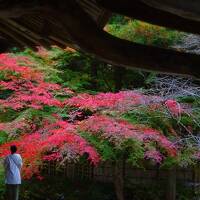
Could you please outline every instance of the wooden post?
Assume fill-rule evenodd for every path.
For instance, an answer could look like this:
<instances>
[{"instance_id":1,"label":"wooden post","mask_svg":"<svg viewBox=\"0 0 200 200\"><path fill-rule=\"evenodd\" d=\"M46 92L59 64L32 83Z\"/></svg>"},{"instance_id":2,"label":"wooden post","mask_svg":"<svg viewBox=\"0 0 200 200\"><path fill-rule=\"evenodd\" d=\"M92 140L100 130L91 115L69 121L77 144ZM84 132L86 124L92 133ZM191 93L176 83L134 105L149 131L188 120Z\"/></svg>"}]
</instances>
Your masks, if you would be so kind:
<instances>
[{"instance_id":1,"label":"wooden post","mask_svg":"<svg viewBox=\"0 0 200 200\"><path fill-rule=\"evenodd\" d=\"M124 179L123 175L122 162L118 161L116 161L114 168L114 180L115 190L117 198L117 200L124 200Z\"/></svg>"},{"instance_id":2,"label":"wooden post","mask_svg":"<svg viewBox=\"0 0 200 200\"><path fill-rule=\"evenodd\" d=\"M194 186L193 187L195 196L196 195L200 193L200 184L199 186L200 182L200 165L198 164L194 167L193 174L193 182Z\"/></svg>"},{"instance_id":3,"label":"wooden post","mask_svg":"<svg viewBox=\"0 0 200 200\"><path fill-rule=\"evenodd\" d=\"M176 170L174 167L172 170L171 168L168 172L167 186L166 193L166 200L176 200Z\"/></svg>"}]
</instances>

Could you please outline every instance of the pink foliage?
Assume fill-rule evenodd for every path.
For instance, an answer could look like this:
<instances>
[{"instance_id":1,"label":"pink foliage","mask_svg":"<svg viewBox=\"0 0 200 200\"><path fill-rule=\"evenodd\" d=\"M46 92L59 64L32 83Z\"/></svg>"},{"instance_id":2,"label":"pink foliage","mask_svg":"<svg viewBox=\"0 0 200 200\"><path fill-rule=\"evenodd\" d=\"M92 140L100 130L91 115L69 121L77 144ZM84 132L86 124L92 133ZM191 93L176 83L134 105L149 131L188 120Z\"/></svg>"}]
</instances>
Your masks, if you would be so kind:
<instances>
[{"instance_id":1,"label":"pink foliage","mask_svg":"<svg viewBox=\"0 0 200 200\"><path fill-rule=\"evenodd\" d=\"M183 112L183 110L178 102L174 100L170 99L171 100L167 100L165 103L166 107L168 108L172 115L178 116L179 115Z\"/></svg>"},{"instance_id":2,"label":"pink foliage","mask_svg":"<svg viewBox=\"0 0 200 200\"><path fill-rule=\"evenodd\" d=\"M133 125L129 123L126 121L121 120L117 120L104 116L100 115L96 115L91 117L87 120L83 121L79 126L80 131L81 131L97 135L100 134L103 138L108 140L118 146L122 143L127 139L132 139L137 140L143 143L147 146L152 142L156 143L156 147L163 149L168 155L173 157L176 156L176 149L172 142L171 142L163 135L158 131L153 129L137 125Z\"/></svg>"},{"instance_id":3,"label":"pink foliage","mask_svg":"<svg viewBox=\"0 0 200 200\"><path fill-rule=\"evenodd\" d=\"M12 78L12 74L15 73L19 75L20 75L20 77L24 79L40 81L43 80L44 77L43 77L42 73L39 72L30 68L31 67L23 66L18 64L18 61L23 61L27 63L27 58L23 57L16 58L12 57L8 54L0 54L0 71L6 71L11 73L7 73L7 78Z\"/></svg>"},{"instance_id":4,"label":"pink foliage","mask_svg":"<svg viewBox=\"0 0 200 200\"><path fill-rule=\"evenodd\" d=\"M163 155L158 151L154 150L150 150L145 152L145 157L144 155L145 159L149 160L147 159L155 161L156 163L161 164L163 159Z\"/></svg>"},{"instance_id":5,"label":"pink foliage","mask_svg":"<svg viewBox=\"0 0 200 200\"><path fill-rule=\"evenodd\" d=\"M23 117L22 119L11 121L13 122L1 123L0 124L0 131L5 131L10 134L8 135L10 136L14 136L17 130L18 131L22 132L31 131L29 130L34 131L36 127L35 128L34 124L30 123L26 120Z\"/></svg>"},{"instance_id":6,"label":"pink foliage","mask_svg":"<svg viewBox=\"0 0 200 200\"><path fill-rule=\"evenodd\" d=\"M3 74L4 78L0 83L0 91L10 90L11 94L5 99L0 99L0 107L5 113L8 107L18 111L28 108L38 109L42 109L46 106L65 107L63 106L76 107L66 115L69 122L63 120L58 113L54 113L49 117L55 120L42 119L39 123L40 125L34 123L34 119L29 120L25 119L17 119L8 123L0 123L0 129L10 133L19 129L24 134L16 140L7 143L0 146L0 158L9 154L9 147L13 144L17 145L19 150L24 160L23 174L25 178L30 178L35 174L40 180L42 178L39 173L39 169L43 162L50 161L57 161L60 163L67 161L77 161L82 156L87 154L90 162L95 165L99 163L101 158L96 149L87 142L87 140L80 136L77 132L82 132L99 137L103 140L109 141L114 147L118 147L128 140L138 141L145 150L144 159L150 159L160 164L166 156L175 157L177 154L177 150L173 143L159 131L142 125L135 125L123 120L116 119L102 115L94 115L88 118L85 113L85 110L98 111L109 111L126 112L133 109L137 106L148 106L149 110L154 111L158 109L163 110L168 109L172 115L176 116L180 115L183 111L178 102L174 100L167 100L163 106L163 99L156 96L148 96L135 91L124 91L117 93L100 93L96 95L80 94L68 99L63 102L55 97L57 94L70 95L74 94L69 88L63 88L57 84L49 83L45 82L43 74L29 67L18 64L17 60L25 64L30 62L26 58L20 57L17 59L7 54L0 54L0 70ZM46 57L48 53L45 49L39 47L38 54L43 57ZM72 123L79 121L78 125Z\"/></svg>"},{"instance_id":7,"label":"pink foliage","mask_svg":"<svg viewBox=\"0 0 200 200\"><path fill-rule=\"evenodd\" d=\"M28 108L28 107L36 109L42 109L44 105L62 107L63 105L61 101L55 98L55 93L57 92L67 94L69 93L72 94L70 90L66 88L61 88L61 86L57 84L49 83L45 82L43 76L40 72L34 70L29 67L19 66L15 58L11 58L8 54L0 54L0 70L3 70L5 74L5 81L0 81L0 90L10 90L14 92L6 99L1 99L0 102L1 108L11 108L15 110L19 110L24 108Z\"/></svg>"},{"instance_id":8,"label":"pink foliage","mask_svg":"<svg viewBox=\"0 0 200 200\"><path fill-rule=\"evenodd\" d=\"M75 130L75 126L63 121L59 121L53 124L50 124L34 133L29 135L26 134L15 141L9 142L1 146L0 151L0 157L3 157L9 154L9 149L10 145L14 144L18 146L19 152L22 156L24 160L24 165L23 170L24 178L28 179L35 175L39 176L39 168L43 161L51 161L55 160L60 162L63 160L76 161L79 157L84 155L86 152L88 155L88 160L95 165L100 161L100 157L96 150L91 146L87 142L87 141L78 135Z\"/></svg>"},{"instance_id":9,"label":"pink foliage","mask_svg":"<svg viewBox=\"0 0 200 200\"><path fill-rule=\"evenodd\" d=\"M100 93L96 95L82 94L79 95L71 98L65 101L65 104L69 106L76 107L83 109L89 109L93 111L101 109L110 109L119 111L124 112L128 110L129 110L135 106L142 105L147 105L153 101L159 101L161 100L157 97L150 97L134 91L121 91L123 92L115 93Z\"/></svg>"}]
</instances>

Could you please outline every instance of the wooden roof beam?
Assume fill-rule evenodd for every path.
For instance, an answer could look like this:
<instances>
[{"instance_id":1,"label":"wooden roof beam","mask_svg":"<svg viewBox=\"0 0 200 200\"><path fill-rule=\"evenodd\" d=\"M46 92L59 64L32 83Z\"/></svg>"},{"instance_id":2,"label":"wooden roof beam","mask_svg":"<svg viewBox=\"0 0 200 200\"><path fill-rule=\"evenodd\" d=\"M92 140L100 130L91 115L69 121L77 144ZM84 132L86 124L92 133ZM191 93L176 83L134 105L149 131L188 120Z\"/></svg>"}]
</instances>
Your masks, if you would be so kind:
<instances>
[{"instance_id":1,"label":"wooden roof beam","mask_svg":"<svg viewBox=\"0 0 200 200\"><path fill-rule=\"evenodd\" d=\"M97 1L100 5L106 9L116 13L131 17L131 18L136 19L147 22L152 24L166 27L186 32L188 32L196 34L200 34L200 22L187 19L181 17L174 14L159 10L155 8L149 6L143 3L139 0L97 0Z\"/></svg>"},{"instance_id":2,"label":"wooden roof beam","mask_svg":"<svg viewBox=\"0 0 200 200\"><path fill-rule=\"evenodd\" d=\"M105 61L114 65L147 70L150 71L156 71L166 73L172 73L177 74L190 75L198 77L200 76L200 56L184 53L174 51L155 47L146 46L138 44L121 39L115 37L105 32L101 29L97 27L93 20L84 12L74 0L69 0L68 4L68 8L66 12L48 13L58 18L57 19L63 26L71 37L72 40L76 46L83 50L87 52L95 55Z\"/></svg>"}]
</instances>

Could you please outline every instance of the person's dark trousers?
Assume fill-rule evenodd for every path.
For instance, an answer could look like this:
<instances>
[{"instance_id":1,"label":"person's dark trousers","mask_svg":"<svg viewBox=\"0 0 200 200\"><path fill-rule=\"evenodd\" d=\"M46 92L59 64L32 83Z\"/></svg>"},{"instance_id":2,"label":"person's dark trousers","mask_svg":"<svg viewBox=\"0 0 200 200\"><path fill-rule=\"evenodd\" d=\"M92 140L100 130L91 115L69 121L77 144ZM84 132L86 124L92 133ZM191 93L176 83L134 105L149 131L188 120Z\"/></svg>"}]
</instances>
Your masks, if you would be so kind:
<instances>
[{"instance_id":1,"label":"person's dark trousers","mask_svg":"<svg viewBox=\"0 0 200 200\"><path fill-rule=\"evenodd\" d=\"M19 186L21 185L13 184L6 184L6 200L18 200L19 198Z\"/></svg>"}]
</instances>

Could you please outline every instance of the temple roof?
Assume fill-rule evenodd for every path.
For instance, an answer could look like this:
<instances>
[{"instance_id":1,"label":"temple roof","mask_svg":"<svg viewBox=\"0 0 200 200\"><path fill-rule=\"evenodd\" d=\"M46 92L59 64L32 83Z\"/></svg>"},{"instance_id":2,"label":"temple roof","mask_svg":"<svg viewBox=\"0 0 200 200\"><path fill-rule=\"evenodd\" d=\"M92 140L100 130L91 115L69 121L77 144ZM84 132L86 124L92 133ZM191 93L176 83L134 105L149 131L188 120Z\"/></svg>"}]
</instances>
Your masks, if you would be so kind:
<instances>
[{"instance_id":1,"label":"temple roof","mask_svg":"<svg viewBox=\"0 0 200 200\"><path fill-rule=\"evenodd\" d=\"M48 46L57 45L61 47L70 46L90 53L107 62L117 66L132 67L146 70L189 75L199 77L200 73L200 56L186 53L178 52L171 50L137 44L122 39L116 38L103 30L103 28L108 21L112 13L116 13L154 24L182 31L198 34L200 33L200 4L199 0L184 0L180 1L168 0L76 0L0 0L0 36L16 46L23 47L34 47L40 45Z\"/></svg>"}]
</instances>

